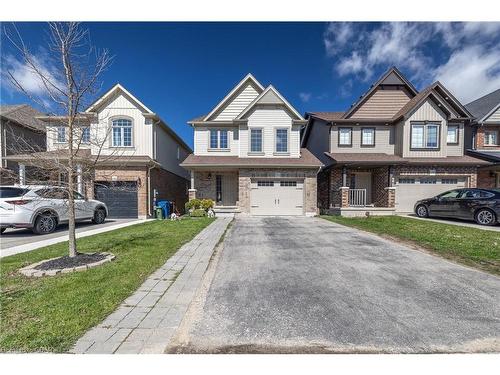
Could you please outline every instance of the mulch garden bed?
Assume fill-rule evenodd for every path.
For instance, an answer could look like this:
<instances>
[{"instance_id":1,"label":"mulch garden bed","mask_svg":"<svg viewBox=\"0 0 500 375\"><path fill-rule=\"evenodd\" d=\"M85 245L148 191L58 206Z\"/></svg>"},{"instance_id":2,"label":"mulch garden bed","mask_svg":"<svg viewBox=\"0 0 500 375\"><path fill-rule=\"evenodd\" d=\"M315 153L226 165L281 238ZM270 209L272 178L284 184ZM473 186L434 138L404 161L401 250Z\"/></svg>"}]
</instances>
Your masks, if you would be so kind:
<instances>
[{"instance_id":1,"label":"mulch garden bed","mask_svg":"<svg viewBox=\"0 0 500 375\"><path fill-rule=\"evenodd\" d=\"M87 265L93 263L98 262L106 258L107 254L101 253L78 253L76 257L65 256L47 261L36 266L34 269L47 271L48 270L70 268Z\"/></svg>"}]
</instances>

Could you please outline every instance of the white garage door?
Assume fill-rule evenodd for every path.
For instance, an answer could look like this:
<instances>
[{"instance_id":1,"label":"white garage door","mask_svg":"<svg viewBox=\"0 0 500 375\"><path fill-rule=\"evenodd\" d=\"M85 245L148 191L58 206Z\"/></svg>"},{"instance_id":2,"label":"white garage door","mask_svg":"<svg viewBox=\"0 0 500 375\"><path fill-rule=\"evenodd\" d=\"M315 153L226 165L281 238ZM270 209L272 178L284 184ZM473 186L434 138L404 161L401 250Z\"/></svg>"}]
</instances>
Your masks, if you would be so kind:
<instances>
[{"instance_id":1,"label":"white garage door","mask_svg":"<svg viewBox=\"0 0 500 375\"><path fill-rule=\"evenodd\" d=\"M454 177L420 176L405 177L399 176L396 180L395 207L397 212L413 212L414 204L419 200L433 197L443 192L457 188L461 188L466 187L466 177Z\"/></svg>"},{"instance_id":2,"label":"white garage door","mask_svg":"<svg viewBox=\"0 0 500 375\"><path fill-rule=\"evenodd\" d=\"M256 180L251 181L251 194L250 198L251 208L251 214L256 215L303 215L303 181L287 180Z\"/></svg>"}]
</instances>

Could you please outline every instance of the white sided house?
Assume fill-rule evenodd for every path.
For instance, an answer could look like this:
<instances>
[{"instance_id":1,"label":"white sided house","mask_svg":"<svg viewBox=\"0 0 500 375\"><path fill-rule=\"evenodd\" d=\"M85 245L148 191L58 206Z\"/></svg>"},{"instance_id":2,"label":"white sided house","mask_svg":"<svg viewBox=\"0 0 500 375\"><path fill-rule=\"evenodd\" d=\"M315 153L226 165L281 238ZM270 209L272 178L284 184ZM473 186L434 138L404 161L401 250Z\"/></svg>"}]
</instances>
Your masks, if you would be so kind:
<instances>
[{"instance_id":1,"label":"white sided house","mask_svg":"<svg viewBox=\"0 0 500 375\"><path fill-rule=\"evenodd\" d=\"M110 217L121 218L145 218L152 215L155 201L163 199L173 201L181 212L188 197L189 173L179 165L191 152L190 147L157 115L121 85L116 84L77 117L78 131L74 132L74 145L78 150L78 192L103 201L108 205ZM15 158L23 165L36 164L45 159L67 159L68 139L68 128L63 117L43 116L38 118L45 122L47 131L47 151L30 155L16 155ZM65 182L65 175L61 173L58 177L60 184ZM24 177L29 183L30 175Z\"/></svg>"},{"instance_id":2,"label":"white sided house","mask_svg":"<svg viewBox=\"0 0 500 375\"><path fill-rule=\"evenodd\" d=\"M306 121L273 86L264 87L249 73L206 115L189 121L194 129L194 151L181 165L191 172L190 198L208 198L216 201L216 212L241 212L256 215L317 215L316 176L321 164L309 151L300 148L300 132Z\"/></svg>"}]
</instances>

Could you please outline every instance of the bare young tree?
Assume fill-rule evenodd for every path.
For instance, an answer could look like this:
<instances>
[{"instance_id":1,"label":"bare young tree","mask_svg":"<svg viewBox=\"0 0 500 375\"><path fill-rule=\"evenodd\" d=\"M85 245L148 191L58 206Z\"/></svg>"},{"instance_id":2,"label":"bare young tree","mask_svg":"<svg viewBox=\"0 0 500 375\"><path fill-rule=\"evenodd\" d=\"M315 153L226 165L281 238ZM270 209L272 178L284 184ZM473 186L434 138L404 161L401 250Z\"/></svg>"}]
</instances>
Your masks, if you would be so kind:
<instances>
[{"instance_id":1,"label":"bare young tree","mask_svg":"<svg viewBox=\"0 0 500 375\"><path fill-rule=\"evenodd\" d=\"M14 71L7 69L7 75L12 85L50 114L50 125L65 127L67 140L60 157L55 156L49 160L38 160L37 166L43 170L53 170L64 171L67 177L66 184L68 195L69 256L74 257L78 254L75 233L75 190L78 176L84 175L85 171L77 171L77 166L83 165L90 172L97 162L109 132L92 137L92 144L83 139L82 130L91 120L81 112L91 102L100 87L99 79L113 59L106 49L98 50L91 44L89 32L77 23L48 23L48 42L46 47L50 54L52 67L49 71L26 45L15 25L3 31L17 53L20 60L39 82L41 94L34 95L16 75ZM86 148L94 148L93 156L82 156L82 146L84 142ZM29 148L29 144L23 145L24 149ZM19 146L23 143L19 139Z\"/></svg>"}]
</instances>

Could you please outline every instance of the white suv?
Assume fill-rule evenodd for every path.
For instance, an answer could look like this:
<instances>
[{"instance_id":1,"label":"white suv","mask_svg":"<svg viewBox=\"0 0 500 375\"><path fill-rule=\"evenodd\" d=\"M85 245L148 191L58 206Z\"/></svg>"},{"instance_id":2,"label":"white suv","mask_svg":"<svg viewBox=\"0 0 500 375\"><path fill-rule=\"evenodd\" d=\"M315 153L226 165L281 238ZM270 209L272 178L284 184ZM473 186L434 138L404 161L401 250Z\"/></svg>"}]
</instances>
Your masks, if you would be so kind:
<instances>
[{"instance_id":1,"label":"white suv","mask_svg":"<svg viewBox=\"0 0 500 375\"><path fill-rule=\"evenodd\" d=\"M55 186L0 186L0 233L4 232L6 228L31 228L34 233L39 234L47 234L53 232L59 224L68 223L68 191L63 188ZM94 224L103 224L108 213L106 205L100 201L87 199L77 192L74 192L75 202L75 216L77 221L79 221L91 219Z\"/></svg>"}]
</instances>

